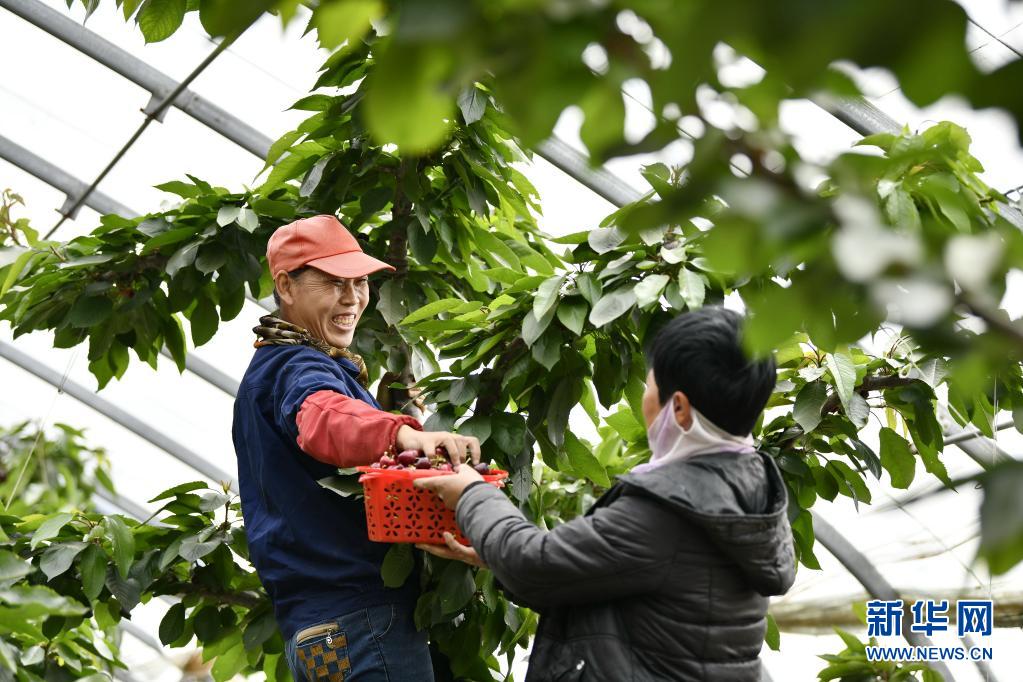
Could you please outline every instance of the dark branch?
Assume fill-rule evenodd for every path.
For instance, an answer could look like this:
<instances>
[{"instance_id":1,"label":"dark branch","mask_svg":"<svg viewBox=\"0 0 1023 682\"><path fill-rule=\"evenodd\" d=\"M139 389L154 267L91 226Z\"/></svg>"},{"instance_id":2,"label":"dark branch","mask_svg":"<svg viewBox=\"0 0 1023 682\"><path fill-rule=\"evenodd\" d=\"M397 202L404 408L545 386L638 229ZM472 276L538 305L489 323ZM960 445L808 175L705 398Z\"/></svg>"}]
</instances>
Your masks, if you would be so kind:
<instances>
[{"instance_id":1,"label":"dark branch","mask_svg":"<svg viewBox=\"0 0 1023 682\"><path fill-rule=\"evenodd\" d=\"M245 592L219 592L191 583L174 583L168 586L168 592L180 595L194 595L223 604L253 608L263 603L264 599L256 594Z\"/></svg>"},{"instance_id":2,"label":"dark branch","mask_svg":"<svg viewBox=\"0 0 1023 682\"><path fill-rule=\"evenodd\" d=\"M960 293L956 299L968 308L970 313L982 319L991 330L1010 339L1019 347L1023 349L1023 327L999 316L993 311Z\"/></svg>"}]
</instances>

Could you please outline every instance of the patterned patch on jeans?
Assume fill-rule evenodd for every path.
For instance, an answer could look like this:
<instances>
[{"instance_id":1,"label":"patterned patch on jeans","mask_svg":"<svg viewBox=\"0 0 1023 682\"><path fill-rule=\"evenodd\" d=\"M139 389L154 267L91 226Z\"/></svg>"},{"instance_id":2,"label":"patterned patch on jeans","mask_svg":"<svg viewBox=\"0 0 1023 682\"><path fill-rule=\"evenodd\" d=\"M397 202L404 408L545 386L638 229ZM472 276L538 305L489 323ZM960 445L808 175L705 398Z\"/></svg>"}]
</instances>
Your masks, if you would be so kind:
<instances>
[{"instance_id":1,"label":"patterned patch on jeans","mask_svg":"<svg viewBox=\"0 0 1023 682\"><path fill-rule=\"evenodd\" d=\"M301 664L305 667L306 677L309 682L342 682L351 668L349 658L345 651L347 643L346 636L342 634L338 634L321 641L307 645L298 645L296 649L297 656ZM339 657L337 649L341 649L345 655Z\"/></svg>"}]
</instances>

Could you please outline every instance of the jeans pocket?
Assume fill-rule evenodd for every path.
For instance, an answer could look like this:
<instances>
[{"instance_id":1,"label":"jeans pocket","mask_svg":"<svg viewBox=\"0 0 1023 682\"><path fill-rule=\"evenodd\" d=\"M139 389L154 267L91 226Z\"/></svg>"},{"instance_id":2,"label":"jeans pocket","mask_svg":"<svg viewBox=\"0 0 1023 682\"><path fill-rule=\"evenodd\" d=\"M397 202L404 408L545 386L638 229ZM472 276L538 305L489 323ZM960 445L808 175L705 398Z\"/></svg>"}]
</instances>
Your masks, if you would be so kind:
<instances>
[{"instance_id":1,"label":"jeans pocket","mask_svg":"<svg viewBox=\"0 0 1023 682\"><path fill-rule=\"evenodd\" d=\"M349 674L351 670L347 635L334 621L302 629L295 635L295 671L298 678L295 682L342 682Z\"/></svg>"},{"instance_id":2,"label":"jeans pocket","mask_svg":"<svg viewBox=\"0 0 1023 682\"><path fill-rule=\"evenodd\" d=\"M389 633L396 619L396 607L392 604L366 608L366 615L370 631L375 639L380 640Z\"/></svg>"}]
</instances>

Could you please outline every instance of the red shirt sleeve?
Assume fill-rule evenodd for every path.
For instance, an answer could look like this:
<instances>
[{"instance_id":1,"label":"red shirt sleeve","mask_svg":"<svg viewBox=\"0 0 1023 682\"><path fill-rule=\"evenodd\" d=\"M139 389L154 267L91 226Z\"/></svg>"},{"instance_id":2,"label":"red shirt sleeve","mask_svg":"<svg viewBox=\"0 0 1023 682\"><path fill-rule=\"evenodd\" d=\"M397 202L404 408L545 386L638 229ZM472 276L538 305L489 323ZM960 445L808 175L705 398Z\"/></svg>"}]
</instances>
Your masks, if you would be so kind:
<instances>
[{"instance_id":1,"label":"red shirt sleeve","mask_svg":"<svg viewBox=\"0 0 1023 682\"><path fill-rule=\"evenodd\" d=\"M322 390L310 394L303 402L296 416L298 431L297 443L302 450L317 460L339 467L349 467L369 464L375 461L384 453L395 448L396 433L401 425L405 424L421 431L423 426L413 417L378 410L362 400L329 390Z\"/></svg>"}]
</instances>

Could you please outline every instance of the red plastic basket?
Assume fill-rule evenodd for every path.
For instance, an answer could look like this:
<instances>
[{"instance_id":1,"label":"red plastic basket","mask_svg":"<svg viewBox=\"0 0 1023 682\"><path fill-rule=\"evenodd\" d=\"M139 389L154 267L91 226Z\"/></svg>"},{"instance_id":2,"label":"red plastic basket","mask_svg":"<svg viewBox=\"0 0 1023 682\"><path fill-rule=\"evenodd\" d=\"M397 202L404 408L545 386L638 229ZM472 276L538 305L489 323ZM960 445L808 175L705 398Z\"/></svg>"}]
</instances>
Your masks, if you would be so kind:
<instances>
[{"instance_id":1,"label":"red plastic basket","mask_svg":"<svg viewBox=\"0 0 1023 682\"><path fill-rule=\"evenodd\" d=\"M361 466L356 469L364 474L358 478L364 489L368 536L371 541L390 543L411 543L444 544L443 531L451 532L462 544L469 544L456 525L454 511L447 508L435 494L415 487L412 482L418 478L449 475L453 473L431 469L421 470L383 469ZM502 487L508 473L497 469L493 474L483 475L484 480L498 487Z\"/></svg>"}]
</instances>

